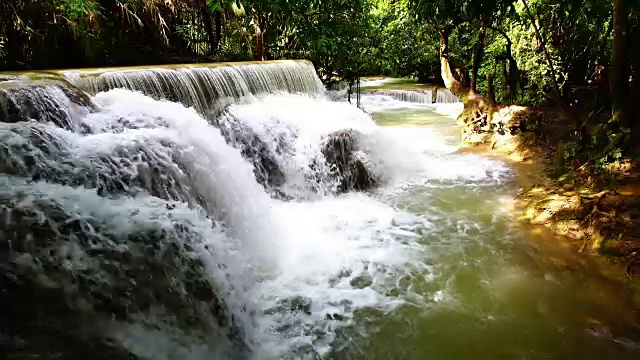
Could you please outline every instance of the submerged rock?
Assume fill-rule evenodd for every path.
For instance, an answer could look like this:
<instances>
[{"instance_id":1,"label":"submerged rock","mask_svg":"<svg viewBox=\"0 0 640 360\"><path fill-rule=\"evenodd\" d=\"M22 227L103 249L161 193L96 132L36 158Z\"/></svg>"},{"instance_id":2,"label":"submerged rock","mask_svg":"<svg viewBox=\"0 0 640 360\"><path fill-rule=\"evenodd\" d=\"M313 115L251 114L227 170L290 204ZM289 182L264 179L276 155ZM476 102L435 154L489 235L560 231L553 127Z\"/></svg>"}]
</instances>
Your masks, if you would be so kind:
<instances>
[{"instance_id":1,"label":"submerged rock","mask_svg":"<svg viewBox=\"0 0 640 360\"><path fill-rule=\"evenodd\" d=\"M379 181L371 172L366 165L367 160L361 151L360 134L354 130L343 130L330 134L327 138L323 146L322 151L327 163L331 168L331 176L338 181L337 191L340 193L355 190L366 190L376 186Z\"/></svg>"},{"instance_id":2,"label":"submerged rock","mask_svg":"<svg viewBox=\"0 0 640 360\"><path fill-rule=\"evenodd\" d=\"M59 349L65 354L64 358L121 359L134 359L120 345L107 343L108 325L134 323L152 328L165 327L179 330L197 338L212 339L222 344L230 341L237 348L245 348L243 337L223 301L224 292L213 284L202 259L196 249L206 240L188 224L173 219L168 208L164 217L156 220L145 218L140 225L123 224L118 228L85 209L71 209L33 190L27 194L5 191L0 194L0 294L0 306L6 313L0 325L0 332L7 349L18 354L31 354L47 359ZM103 199L105 209L118 209L113 200ZM137 218L134 211L130 218Z\"/></svg>"},{"instance_id":3,"label":"submerged rock","mask_svg":"<svg viewBox=\"0 0 640 360\"><path fill-rule=\"evenodd\" d=\"M266 315L267 314L282 313L287 312L296 313L300 313L308 315L311 315L312 304L312 300L309 298L301 296L294 296L294 297L282 299L278 301L277 305L269 309L265 310Z\"/></svg>"},{"instance_id":4,"label":"submerged rock","mask_svg":"<svg viewBox=\"0 0 640 360\"><path fill-rule=\"evenodd\" d=\"M305 344L295 347L287 352L283 357L283 359L290 360L296 359L297 360L319 360L323 358L315 349L312 344Z\"/></svg>"},{"instance_id":5,"label":"submerged rock","mask_svg":"<svg viewBox=\"0 0 640 360\"><path fill-rule=\"evenodd\" d=\"M358 289L363 289L369 287L373 284L373 279L368 274L364 274L353 278L350 282L350 284L353 288Z\"/></svg>"}]
</instances>

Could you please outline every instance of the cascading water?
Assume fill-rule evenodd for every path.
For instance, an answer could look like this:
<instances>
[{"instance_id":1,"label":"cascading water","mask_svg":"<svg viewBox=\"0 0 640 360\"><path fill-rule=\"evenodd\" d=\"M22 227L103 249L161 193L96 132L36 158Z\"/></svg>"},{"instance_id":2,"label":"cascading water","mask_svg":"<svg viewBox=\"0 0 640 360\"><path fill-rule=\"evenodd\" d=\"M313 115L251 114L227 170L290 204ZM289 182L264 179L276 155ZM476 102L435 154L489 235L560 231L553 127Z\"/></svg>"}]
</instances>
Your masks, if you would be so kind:
<instances>
[{"instance_id":1,"label":"cascading water","mask_svg":"<svg viewBox=\"0 0 640 360\"><path fill-rule=\"evenodd\" d=\"M346 103L328 100L310 62L283 62L232 67L105 71L97 76L66 71L65 77L93 95L88 97L67 84L14 84L3 92L7 111L0 129L0 265L2 269L0 307L10 310L0 324L0 342L7 353L53 359L60 353L75 359L348 358L391 358L409 353L405 358L419 358L433 349L420 354L410 353L416 344L379 349L373 341L402 342L412 337L395 338L384 331L386 322L416 321L421 317L451 309L461 315L468 306L484 307L465 298L460 284L468 286L484 301L487 292L497 299L515 289L525 291L525 274L508 263L503 244L492 242L487 234L497 231L510 240L513 236L505 212L496 210L501 188L512 172L505 164L476 155L456 153L456 136L440 132L438 127L380 127L368 114ZM400 108L398 100L379 95L365 95L362 102L369 111ZM454 195L485 209L482 215L457 210ZM416 326L398 325L400 333L413 332ZM434 332L419 330L415 335L428 340ZM426 108L405 103L413 111L432 111ZM555 296L548 283L537 286ZM485 191L493 196L487 201L477 193ZM479 266L479 279L468 267ZM437 120L450 125L451 119L440 116ZM470 339L470 329L459 329Z\"/></svg>"},{"instance_id":2,"label":"cascading water","mask_svg":"<svg viewBox=\"0 0 640 360\"><path fill-rule=\"evenodd\" d=\"M276 61L271 63L212 67L135 69L116 71L107 70L92 72L67 71L62 74L79 88L93 94L117 88L139 91L153 98L179 102L188 107L193 107L204 115L214 112L229 100L239 100L247 96L281 91L293 93L318 94L324 93L324 87L316 75L313 65L306 61Z\"/></svg>"},{"instance_id":3,"label":"cascading water","mask_svg":"<svg viewBox=\"0 0 640 360\"><path fill-rule=\"evenodd\" d=\"M457 103L461 100L450 91L446 89L439 89L435 91L430 89L428 90L415 91L403 90L377 90L372 92L373 95L387 96L400 101L414 103L418 103L431 104L435 103L439 104L444 103Z\"/></svg>"}]
</instances>

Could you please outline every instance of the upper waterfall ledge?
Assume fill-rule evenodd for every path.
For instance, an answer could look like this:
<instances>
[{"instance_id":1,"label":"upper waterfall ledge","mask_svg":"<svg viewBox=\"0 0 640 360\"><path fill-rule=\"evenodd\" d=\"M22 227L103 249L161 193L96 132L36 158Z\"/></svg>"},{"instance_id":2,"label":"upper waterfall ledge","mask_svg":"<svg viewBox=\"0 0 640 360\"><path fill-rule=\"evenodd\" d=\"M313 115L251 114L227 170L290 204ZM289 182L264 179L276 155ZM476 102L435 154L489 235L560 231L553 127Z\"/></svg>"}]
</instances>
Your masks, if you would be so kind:
<instances>
[{"instance_id":1,"label":"upper waterfall ledge","mask_svg":"<svg viewBox=\"0 0 640 360\"><path fill-rule=\"evenodd\" d=\"M326 90L317 75L313 64L307 60L276 60L260 62L232 62L193 64L86 69L74 69L0 74L0 86L5 87L25 86L37 82L62 82L73 86L89 94L93 94L119 88L137 91L154 98L178 102L195 109L205 116L215 111L221 103L228 103L228 99L240 99L248 96L269 93L281 92L315 94L323 94Z\"/></svg>"}]
</instances>

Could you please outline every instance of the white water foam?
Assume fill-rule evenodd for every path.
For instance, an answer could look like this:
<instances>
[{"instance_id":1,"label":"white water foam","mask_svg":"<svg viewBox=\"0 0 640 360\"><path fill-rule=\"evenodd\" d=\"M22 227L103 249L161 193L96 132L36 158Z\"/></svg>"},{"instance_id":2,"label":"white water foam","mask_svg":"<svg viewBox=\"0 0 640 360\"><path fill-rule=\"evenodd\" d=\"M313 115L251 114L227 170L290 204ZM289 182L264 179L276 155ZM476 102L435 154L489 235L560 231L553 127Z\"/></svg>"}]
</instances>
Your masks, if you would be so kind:
<instances>
[{"instance_id":1,"label":"white water foam","mask_svg":"<svg viewBox=\"0 0 640 360\"><path fill-rule=\"evenodd\" d=\"M235 283L246 279L246 270L226 266L222 271L220 265L245 261L243 253L237 251L238 245L219 224L212 223L200 210L190 208L183 203L162 200L151 196L124 197L115 199L99 197L93 189L76 188L41 182L32 183L19 178L0 176L0 184L3 192L28 194L17 206L35 209L34 203L57 204L69 217L65 223L90 219L103 226L116 238L125 239L130 235L147 231L170 230L177 224L183 224L202 240L190 244L208 271L211 280L219 290L234 295L224 299L236 314L236 320L240 326L249 326L238 309L246 304L243 292L234 290ZM165 327L162 321L146 314L139 322L152 326L113 322L105 323L104 335L120 339L129 350L140 356L156 359L178 359L184 357L167 357L167 350L179 354L199 348L203 351L209 349L205 356L193 356L188 359L207 359L216 354L229 354L233 350L229 339L221 338L219 334L204 334L211 344L202 344L196 339L188 339L182 344L176 341L177 330ZM55 250L66 256L61 265L68 271L80 274L87 273L95 269L97 259L89 255L73 238ZM139 253L138 244L124 241L116 245L120 253ZM56 273L44 273L38 278L46 283L48 275L52 277L51 286L56 286ZM153 304L160 316L164 318L162 304ZM39 216L44 224L50 214L40 211ZM103 244L96 244L96 249L100 249ZM34 263L31 268L37 269L38 265ZM94 231L90 225L86 231ZM134 319L138 314L130 314ZM160 247L167 244L156 244Z\"/></svg>"},{"instance_id":2,"label":"white water foam","mask_svg":"<svg viewBox=\"0 0 640 360\"><path fill-rule=\"evenodd\" d=\"M251 291L257 308L263 307L265 315L257 321L264 355L276 357L289 349L311 344L320 354L329 351L337 329L352 323L354 310L371 307L388 311L407 300L386 294L395 287L398 279L408 272L407 264L420 267L424 250L417 242L422 234L434 230L426 218L397 210L393 205L375 200L372 195L362 193L333 196L328 192L321 192L320 196L306 201L286 202L274 201L274 218L281 220L283 232L278 245L277 269ZM263 97L247 104L231 105L227 114L251 128L274 152L284 142L292 145L292 152L280 152L276 159L286 173L288 185L302 187L310 163L321 158L321 143L329 134L342 130L353 129L364 134L363 150L385 176L386 182L380 192L403 191L404 186L410 185L448 182L452 185L485 183L496 184L508 173L507 167L500 163L472 155L453 154L458 148L431 129L424 127L381 127L375 124L369 115L346 103L338 103L302 95L278 94Z\"/></svg>"},{"instance_id":3,"label":"white water foam","mask_svg":"<svg viewBox=\"0 0 640 360\"><path fill-rule=\"evenodd\" d=\"M378 129L369 116L347 103L330 101L324 98L314 98L304 95L279 94L266 96L251 103L230 106L227 114L247 126L269 147L286 177L285 189L301 199L312 195L319 191L320 195L334 193L336 184L319 182L320 189L309 189L308 179L318 174L326 175L329 171L322 152L323 141L331 134L341 130L352 129L370 138ZM284 145L285 151L279 150Z\"/></svg>"},{"instance_id":4,"label":"white water foam","mask_svg":"<svg viewBox=\"0 0 640 360\"><path fill-rule=\"evenodd\" d=\"M347 103L330 101L302 95L279 94L267 96L248 104L232 105L228 110L229 114L251 128L271 149L274 154L279 153L277 149L284 141L293 144L293 152L282 152L277 156L279 164L286 173L288 186L297 189L303 189L310 171L309 166L315 159L320 164L322 157L321 149L323 139L335 132L352 129L364 134L362 149L371 161L370 165L390 183L410 182L447 181L460 183L482 181L493 183L502 177L509 171L506 165L474 155L451 154L460 148L457 144L453 145L447 138L427 127L397 127L387 128L376 125L369 115ZM383 105L380 109L399 108L419 108L430 112L431 107L405 103L389 98L392 105ZM432 108L442 108L444 112L452 112L455 104L435 104ZM363 99L371 98L366 95Z\"/></svg>"},{"instance_id":5,"label":"white water foam","mask_svg":"<svg viewBox=\"0 0 640 360\"><path fill-rule=\"evenodd\" d=\"M336 198L328 198L317 202L283 203L275 209L280 218L288 220L290 231L281 243L283 253L279 260L280 271L254 289L256 296L266 312L258 325L262 336L263 351L274 356L310 343L318 353L323 354L329 351L337 329L353 323L354 311L364 308L374 308L390 311L403 302L400 298L386 295L394 287L397 280L405 271L404 264L415 262L421 251L417 243L417 228L430 228L425 219L398 211L363 194L350 194ZM298 308L289 301L302 303L303 309Z\"/></svg>"},{"instance_id":6,"label":"white water foam","mask_svg":"<svg viewBox=\"0 0 640 360\"><path fill-rule=\"evenodd\" d=\"M187 109L180 104L155 100L143 95L129 91L118 89L96 95L95 100L103 111L87 116L86 123L96 131L103 131L111 126L121 124L124 118L135 124L136 129L124 129L120 134L104 133L88 136L79 140L77 153L100 151L102 145L108 154L119 140L129 141L138 137L153 137L159 141L169 140L183 146L185 150L181 155L187 172L198 189L198 193L204 196L208 204L214 204L229 232L251 250L247 254L260 254L255 259L254 265L263 262L267 264L270 257L274 255L276 238L278 237L278 225L269 210L272 205L271 200L264 190L254 179L252 167L241 156L238 150L228 146L218 130L209 124L192 109Z\"/></svg>"}]
</instances>

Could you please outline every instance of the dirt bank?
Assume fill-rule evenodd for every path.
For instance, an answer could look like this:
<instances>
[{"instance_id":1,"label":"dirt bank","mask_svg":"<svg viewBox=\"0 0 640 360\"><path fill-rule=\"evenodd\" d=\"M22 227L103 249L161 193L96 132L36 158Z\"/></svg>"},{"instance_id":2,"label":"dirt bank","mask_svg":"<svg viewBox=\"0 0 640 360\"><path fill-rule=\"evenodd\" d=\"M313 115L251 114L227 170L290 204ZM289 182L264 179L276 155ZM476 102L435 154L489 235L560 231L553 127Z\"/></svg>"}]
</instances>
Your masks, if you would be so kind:
<instances>
[{"instance_id":1,"label":"dirt bank","mask_svg":"<svg viewBox=\"0 0 640 360\"><path fill-rule=\"evenodd\" d=\"M563 161L563 144L572 137L573 126L560 110L553 109L531 108L510 106L501 108L490 116L480 113L467 112L460 116L458 123L461 129L464 144L475 151L486 151L506 159L519 169L518 182L523 189L516 196L521 221L526 224L541 225L555 233L573 240L576 251L605 255L613 262L621 264L629 277L640 278L640 183L637 170L629 162L605 173L593 173L590 169L580 168L558 172L559 163Z\"/></svg>"}]
</instances>

